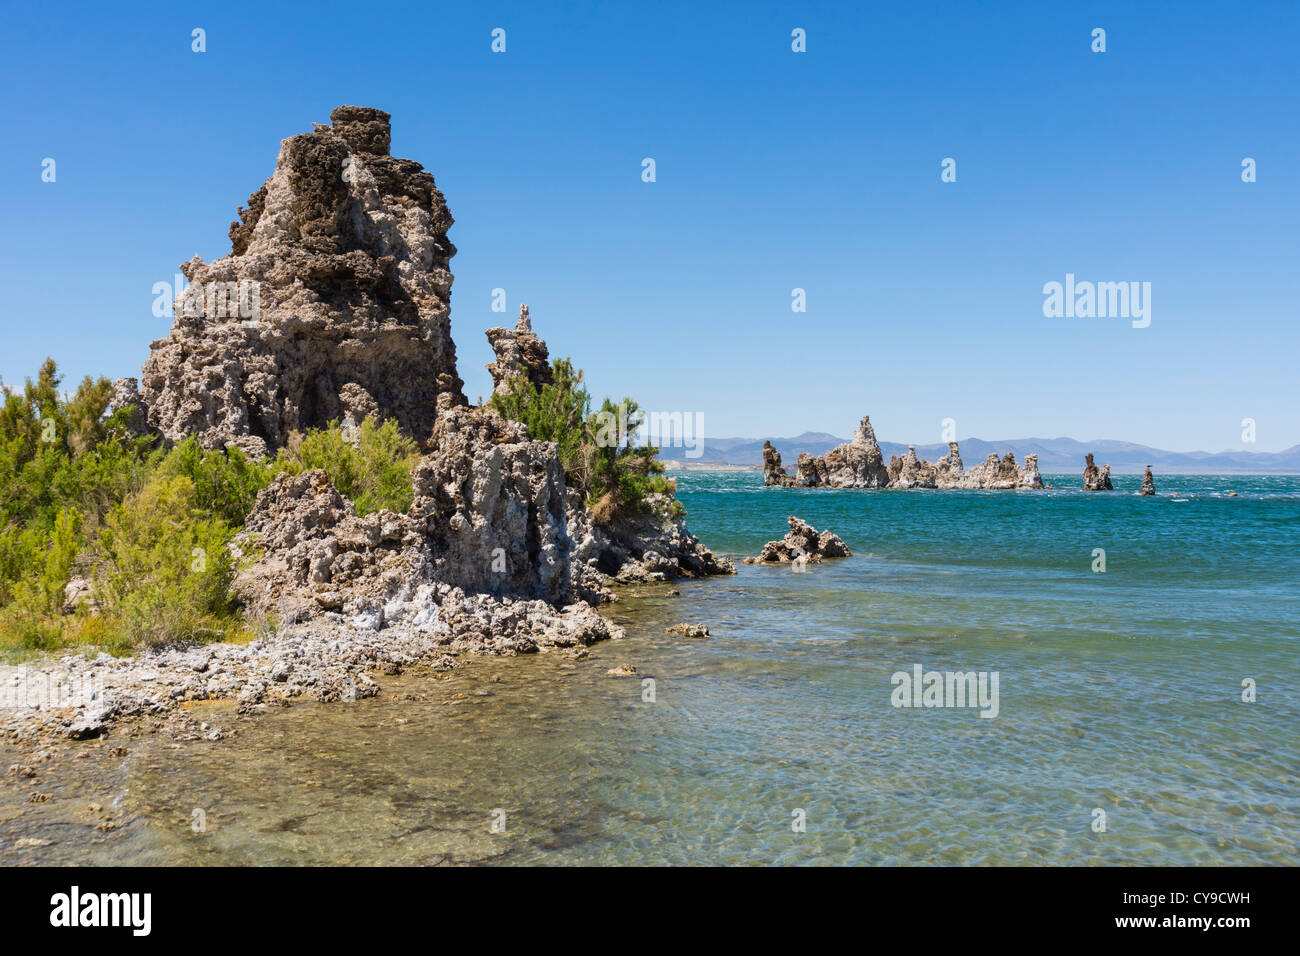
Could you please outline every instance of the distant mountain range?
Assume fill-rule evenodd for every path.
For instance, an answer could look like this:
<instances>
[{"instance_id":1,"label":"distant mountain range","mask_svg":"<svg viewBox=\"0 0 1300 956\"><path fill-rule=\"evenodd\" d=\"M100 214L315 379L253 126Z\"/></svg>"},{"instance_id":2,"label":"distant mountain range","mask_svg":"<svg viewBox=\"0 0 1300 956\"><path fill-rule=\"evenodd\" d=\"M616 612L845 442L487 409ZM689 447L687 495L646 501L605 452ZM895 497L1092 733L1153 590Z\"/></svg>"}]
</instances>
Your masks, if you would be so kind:
<instances>
[{"instance_id":1,"label":"distant mountain range","mask_svg":"<svg viewBox=\"0 0 1300 956\"><path fill-rule=\"evenodd\" d=\"M1238 451L1177 453L1128 442L1108 440L1082 442L1069 438L1029 438L994 441L970 438L959 441L960 454L967 469L985 460L991 452L1001 456L1011 450L1021 462L1026 454L1037 454L1042 473L1082 473L1086 453L1092 452L1098 465L1110 464L1114 473L1140 473L1150 464L1156 473L1300 473L1300 444L1276 453ZM702 456L686 460L683 448L662 448L660 459L692 462L696 468L710 463L761 467L764 438L705 438ZM806 432L793 438L767 438L782 455L783 465L792 473L800 452L820 455L849 440L820 432ZM932 462L948 453L947 443L916 445L917 456ZM886 464L891 455L905 455L908 445L881 440L880 445Z\"/></svg>"}]
</instances>

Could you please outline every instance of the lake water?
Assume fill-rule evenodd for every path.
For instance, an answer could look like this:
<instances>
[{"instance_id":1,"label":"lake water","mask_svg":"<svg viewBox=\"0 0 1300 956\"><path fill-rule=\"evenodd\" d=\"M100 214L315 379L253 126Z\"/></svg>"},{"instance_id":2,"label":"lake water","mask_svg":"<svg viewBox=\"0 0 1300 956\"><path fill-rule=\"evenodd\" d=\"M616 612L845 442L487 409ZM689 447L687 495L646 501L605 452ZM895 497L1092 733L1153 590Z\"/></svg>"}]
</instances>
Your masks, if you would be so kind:
<instances>
[{"instance_id":1,"label":"lake water","mask_svg":"<svg viewBox=\"0 0 1300 956\"><path fill-rule=\"evenodd\" d=\"M678 479L690 526L713 549L740 558L783 534L790 513L842 535L855 556L808 570L739 565L739 575L629 593L609 612L628 628L628 639L595 646L586 661L554 653L514 659L469 659L451 675L380 677L382 697L237 718L228 705L211 706L212 722L239 732L231 741L176 744L162 737L114 738L37 767L48 803L26 804L27 786L0 789L0 863L125 863L1070 864L1294 864L1300 835L1300 478L1289 476L1157 476L1158 498L1137 497L1138 476L1117 476L1115 493L765 490L757 473L692 473ZM998 673L998 716L970 707L895 708L893 674L921 670ZM678 622L707 623L713 636L694 640L662 632ZM607 678L606 669L627 662L638 678ZM1079 486L1073 476L1047 476L1061 489ZM16 846L22 837L51 841L36 849ZM1244 681L1253 681L1258 700L1243 702Z\"/></svg>"}]
</instances>

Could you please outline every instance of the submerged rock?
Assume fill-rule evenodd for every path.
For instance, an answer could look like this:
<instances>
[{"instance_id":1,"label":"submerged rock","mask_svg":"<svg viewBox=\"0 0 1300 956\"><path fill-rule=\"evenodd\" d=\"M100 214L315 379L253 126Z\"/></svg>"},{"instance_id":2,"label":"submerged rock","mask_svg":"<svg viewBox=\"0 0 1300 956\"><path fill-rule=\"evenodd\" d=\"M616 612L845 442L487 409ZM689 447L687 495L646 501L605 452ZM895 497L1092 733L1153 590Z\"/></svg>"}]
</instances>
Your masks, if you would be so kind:
<instances>
[{"instance_id":1,"label":"submerged rock","mask_svg":"<svg viewBox=\"0 0 1300 956\"><path fill-rule=\"evenodd\" d=\"M700 624L681 623L665 629L664 634L680 634L685 637L692 638L702 638L710 636L708 625Z\"/></svg>"},{"instance_id":2,"label":"submerged rock","mask_svg":"<svg viewBox=\"0 0 1300 956\"><path fill-rule=\"evenodd\" d=\"M369 409L396 420L406 433L422 440L430 434L439 408L465 404L449 328L450 260L457 250L446 237L453 219L432 175L415 162L389 156L389 113L343 105L331 113L332 124L283 140L274 173L249 201L230 230L232 253L209 264L196 257L180 267L191 285L173 302L174 324L168 336L153 343L143 371L142 397L149 423L172 442L194 433L207 449L232 443L257 456L283 446L291 433L351 415L358 423Z\"/></svg>"},{"instance_id":3,"label":"submerged rock","mask_svg":"<svg viewBox=\"0 0 1300 956\"><path fill-rule=\"evenodd\" d=\"M1153 496L1156 494L1151 466L1149 464L1145 470L1139 494L1145 496Z\"/></svg>"},{"instance_id":4,"label":"submerged rock","mask_svg":"<svg viewBox=\"0 0 1300 956\"><path fill-rule=\"evenodd\" d=\"M1089 491L1113 490L1110 474L1110 465L1106 464L1099 469L1094 462L1094 456L1090 452L1086 456L1086 463L1083 475L1083 489Z\"/></svg>"},{"instance_id":5,"label":"submerged rock","mask_svg":"<svg viewBox=\"0 0 1300 956\"><path fill-rule=\"evenodd\" d=\"M795 561L818 563L824 558L848 557L853 555L841 538L828 530L819 532L794 515L788 517L789 530L782 540L768 542L756 558L746 558L744 563L783 563Z\"/></svg>"}]
</instances>

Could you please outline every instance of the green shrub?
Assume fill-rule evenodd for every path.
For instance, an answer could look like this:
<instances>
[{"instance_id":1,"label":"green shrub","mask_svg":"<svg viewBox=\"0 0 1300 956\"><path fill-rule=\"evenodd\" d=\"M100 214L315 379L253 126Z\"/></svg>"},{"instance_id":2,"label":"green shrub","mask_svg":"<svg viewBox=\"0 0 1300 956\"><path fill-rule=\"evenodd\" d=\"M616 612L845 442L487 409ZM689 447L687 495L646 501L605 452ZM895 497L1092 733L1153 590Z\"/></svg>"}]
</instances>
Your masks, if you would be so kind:
<instances>
[{"instance_id":1,"label":"green shrub","mask_svg":"<svg viewBox=\"0 0 1300 956\"><path fill-rule=\"evenodd\" d=\"M76 507L93 527L110 507L142 485L152 440L128 437L126 424L133 410L128 408L105 414L113 391L109 380L85 378L70 399L59 394L60 377L53 361L46 359L35 382L29 379L22 392L5 387L0 412L0 528L17 522L52 530L56 516L64 507Z\"/></svg>"},{"instance_id":2,"label":"green shrub","mask_svg":"<svg viewBox=\"0 0 1300 956\"><path fill-rule=\"evenodd\" d=\"M568 486L581 494L596 523L605 524L646 511L648 496L657 493L673 495L676 483L662 475L664 467L657 459L658 449L653 446L638 447L635 441L640 406L628 397L619 406L606 397L597 413L591 412L591 397L582 385L583 374L567 358L553 361L553 383L539 388L522 375L515 376L494 392L488 404L506 417L525 424L530 440L555 442ZM675 499L668 509L676 517L686 512Z\"/></svg>"},{"instance_id":3,"label":"green shrub","mask_svg":"<svg viewBox=\"0 0 1300 956\"><path fill-rule=\"evenodd\" d=\"M96 596L103 610L117 620L124 638L133 645L148 646L215 640L243 629L237 606L228 593L237 568L228 545L233 532L222 518L205 515L199 508L194 484L186 475L160 475L108 515L96 541Z\"/></svg>"},{"instance_id":4,"label":"green shrub","mask_svg":"<svg viewBox=\"0 0 1300 956\"><path fill-rule=\"evenodd\" d=\"M6 633L6 642L15 648L27 650L52 649L60 645L61 625L60 618L64 602L64 592L82 545L81 529L82 517L77 511L69 509L59 512L53 530L44 545L33 545L40 534L29 528L21 547L26 550L22 556L23 566L9 585L6 606L0 621L0 629Z\"/></svg>"},{"instance_id":5,"label":"green shrub","mask_svg":"<svg viewBox=\"0 0 1300 956\"><path fill-rule=\"evenodd\" d=\"M14 599L16 586L22 581L37 573L37 569L42 567L41 552L47 536L40 528L16 524L0 529L0 607L7 605Z\"/></svg>"},{"instance_id":6,"label":"green shrub","mask_svg":"<svg viewBox=\"0 0 1300 956\"><path fill-rule=\"evenodd\" d=\"M157 473L166 476L184 476L192 482L195 493L195 505L201 512L218 516L233 528L243 524L256 499L258 492L267 486L277 472L274 462L261 463L252 461L236 447L219 450L203 450L193 435L174 445L161 462Z\"/></svg>"},{"instance_id":7,"label":"green shrub","mask_svg":"<svg viewBox=\"0 0 1300 956\"><path fill-rule=\"evenodd\" d=\"M331 421L326 429L291 435L288 446L280 451L273 465L273 473L287 471L294 474L317 468L324 469L339 492L354 501L358 514L364 515L383 509L403 513L409 509L413 499L412 472L419 455L415 442L401 434L395 420L389 419L380 424L368 417L357 430L351 434L335 421Z\"/></svg>"},{"instance_id":8,"label":"green shrub","mask_svg":"<svg viewBox=\"0 0 1300 956\"><path fill-rule=\"evenodd\" d=\"M557 359L552 364L553 382L538 389L525 375L514 376L492 394L488 404L505 417L525 425L530 439L555 443L568 481L574 487L585 489L587 480L585 450L593 440L587 428L591 402L589 394L582 385L583 371L575 370L570 359Z\"/></svg>"}]
</instances>

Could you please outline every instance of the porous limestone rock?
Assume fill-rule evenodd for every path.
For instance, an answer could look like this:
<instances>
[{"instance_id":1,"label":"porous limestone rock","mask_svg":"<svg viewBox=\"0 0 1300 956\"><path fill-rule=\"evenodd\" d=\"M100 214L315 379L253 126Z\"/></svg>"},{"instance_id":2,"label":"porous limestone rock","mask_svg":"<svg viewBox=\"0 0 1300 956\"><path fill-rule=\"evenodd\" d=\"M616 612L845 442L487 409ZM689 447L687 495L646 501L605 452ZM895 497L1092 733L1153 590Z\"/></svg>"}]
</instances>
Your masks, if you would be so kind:
<instances>
[{"instance_id":1,"label":"porous limestone rock","mask_svg":"<svg viewBox=\"0 0 1300 956\"><path fill-rule=\"evenodd\" d=\"M440 408L465 404L449 325L450 261L456 250L446 236L453 219L432 175L415 162L389 156L389 113L343 105L331 113L332 124L283 140L274 172L231 226L232 254L206 264L196 256L180 268L191 284L173 303L174 321L169 335L153 343L143 371L142 395L150 423L172 442L194 433L208 449L233 444L256 456L283 446L291 432L370 412L395 419L406 433L422 441L429 435Z\"/></svg>"},{"instance_id":2,"label":"porous limestone rock","mask_svg":"<svg viewBox=\"0 0 1300 956\"><path fill-rule=\"evenodd\" d=\"M133 409L127 422L127 430L133 437L147 434L151 431L147 422L147 415L143 397L140 392L138 379L132 377L122 377L113 381L113 393L108 408L111 414L129 406Z\"/></svg>"},{"instance_id":3,"label":"porous limestone rock","mask_svg":"<svg viewBox=\"0 0 1300 956\"><path fill-rule=\"evenodd\" d=\"M1152 469L1150 465L1147 465L1143 477L1139 494L1143 496L1152 496L1156 495L1153 477Z\"/></svg>"},{"instance_id":4,"label":"porous limestone rock","mask_svg":"<svg viewBox=\"0 0 1300 956\"><path fill-rule=\"evenodd\" d=\"M789 487L795 485L795 478L787 474L782 465L781 455L769 441L765 441L763 448L763 469L765 486L772 486Z\"/></svg>"},{"instance_id":5,"label":"porous limestone rock","mask_svg":"<svg viewBox=\"0 0 1300 956\"><path fill-rule=\"evenodd\" d=\"M988 490L999 490L1026 489L1038 490L1044 487L1038 467L1037 455L1026 456L1024 468L1019 467L1013 453L1007 452L1000 460L996 454L991 453L986 460L968 471L948 487Z\"/></svg>"},{"instance_id":6,"label":"porous limestone rock","mask_svg":"<svg viewBox=\"0 0 1300 956\"><path fill-rule=\"evenodd\" d=\"M1099 469L1094 462L1094 456L1090 452L1086 456L1086 463L1083 478L1083 490L1094 491L1113 490L1110 474L1110 465L1106 464Z\"/></svg>"},{"instance_id":7,"label":"porous limestone rock","mask_svg":"<svg viewBox=\"0 0 1300 956\"><path fill-rule=\"evenodd\" d=\"M634 515L621 517L607 526L596 522L572 495L568 512L568 526L574 541L570 575L575 588L583 598L596 604L610 597L604 585L609 582L625 584L658 583L677 578L690 578L735 573L735 565L728 557L715 555L688 530L682 517L674 512L672 495L652 494L647 497L644 510Z\"/></svg>"},{"instance_id":8,"label":"porous limestone rock","mask_svg":"<svg viewBox=\"0 0 1300 956\"><path fill-rule=\"evenodd\" d=\"M940 458L934 463L936 486L940 488L951 487L956 487L964 475L964 468L957 441L950 441L948 445L949 451L947 455Z\"/></svg>"},{"instance_id":9,"label":"porous limestone rock","mask_svg":"<svg viewBox=\"0 0 1300 956\"><path fill-rule=\"evenodd\" d=\"M513 331L500 327L494 327L487 330L486 335L496 355L496 360L486 366L493 379L493 390L498 390L508 379L521 374L533 385L539 388L553 382L553 373L549 360L549 353L545 342L533 332L527 304L521 305L519 318Z\"/></svg>"},{"instance_id":10,"label":"porous limestone rock","mask_svg":"<svg viewBox=\"0 0 1300 956\"><path fill-rule=\"evenodd\" d=\"M824 558L848 557L852 554L841 538L829 531L818 532L807 523L793 515L788 518L789 530L783 539L768 542L756 558L746 558L744 563L783 563L800 560L817 564Z\"/></svg>"},{"instance_id":11,"label":"porous limestone rock","mask_svg":"<svg viewBox=\"0 0 1300 956\"><path fill-rule=\"evenodd\" d=\"M554 443L528 441L525 425L503 418L490 408L455 408L444 414L434 426L430 453L421 459L413 474L415 495L409 514L423 525L434 555L434 574L439 580L471 591L567 603L573 599L568 567L572 545L566 524L564 475Z\"/></svg>"},{"instance_id":12,"label":"porous limestone rock","mask_svg":"<svg viewBox=\"0 0 1300 956\"><path fill-rule=\"evenodd\" d=\"M564 523L571 543L568 578L573 593L593 606L617 599L608 583L656 583L675 578L735 573L734 565L728 558L716 556L686 529L671 492L648 495L642 510L632 515L622 515L607 523L597 522L585 505L576 489L564 501ZM497 389L519 376L538 388L552 381L546 343L533 332L527 306L522 306L519 322L513 332L498 328L486 333L499 359L489 367Z\"/></svg>"},{"instance_id":13,"label":"porous limestone rock","mask_svg":"<svg viewBox=\"0 0 1300 956\"><path fill-rule=\"evenodd\" d=\"M804 487L871 488L888 487L889 475L868 416L864 416L850 442L833 448L823 456L815 457L807 453L799 454L795 485Z\"/></svg>"},{"instance_id":14,"label":"porous limestone rock","mask_svg":"<svg viewBox=\"0 0 1300 956\"><path fill-rule=\"evenodd\" d=\"M622 629L604 619L586 603L575 602L569 585L568 544L563 522L545 529L554 497L565 495L552 444L521 441L514 425L487 411L455 409L439 422L433 451L417 465L416 499L407 515L383 511L360 517L320 470L280 476L259 495L236 547L254 562L242 572L235 585L254 617L271 613L288 625L339 625L362 631L417 632L441 647L495 653L521 653L548 647L571 647L622 635Z\"/></svg>"},{"instance_id":15,"label":"porous limestone rock","mask_svg":"<svg viewBox=\"0 0 1300 956\"><path fill-rule=\"evenodd\" d=\"M901 457L892 456L888 470L891 488L937 488L938 469L928 462L919 459L913 446L909 446L907 454Z\"/></svg>"},{"instance_id":16,"label":"porous limestone rock","mask_svg":"<svg viewBox=\"0 0 1300 956\"><path fill-rule=\"evenodd\" d=\"M1038 455L1028 455L1022 469L1011 452L1000 458L991 454L987 461L965 472L957 441L948 442L949 453L933 464L918 457L913 445L904 456L891 456L888 466L883 465L881 452L868 417L864 416L852 440L817 458L805 452L799 456L797 474L792 478L783 472L779 453L766 441L764 448L764 485L769 486L860 488L1018 489L1042 489L1044 485L1038 467Z\"/></svg>"}]
</instances>

